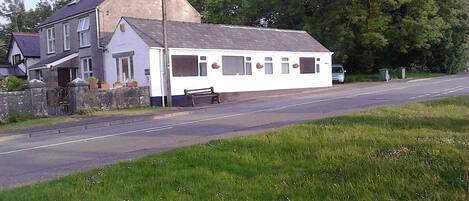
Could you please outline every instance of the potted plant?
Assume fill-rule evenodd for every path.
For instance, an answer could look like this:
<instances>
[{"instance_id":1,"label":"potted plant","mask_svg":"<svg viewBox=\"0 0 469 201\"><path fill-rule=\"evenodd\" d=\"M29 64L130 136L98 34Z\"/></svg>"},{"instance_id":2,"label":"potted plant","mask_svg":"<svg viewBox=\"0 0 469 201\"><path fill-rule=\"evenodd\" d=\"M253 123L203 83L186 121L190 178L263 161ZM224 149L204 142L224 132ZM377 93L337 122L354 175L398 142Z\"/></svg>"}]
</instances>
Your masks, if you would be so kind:
<instances>
[{"instance_id":1,"label":"potted plant","mask_svg":"<svg viewBox=\"0 0 469 201\"><path fill-rule=\"evenodd\" d=\"M103 81L99 81L98 83L98 87L101 89L105 89L106 90L110 89L110 86L107 82Z\"/></svg>"},{"instance_id":2,"label":"potted plant","mask_svg":"<svg viewBox=\"0 0 469 201\"><path fill-rule=\"evenodd\" d=\"M116 81L113 85L114 90L115 89L119 89L123 87L122 83L120 81Z\"/></svg>"},{"instance_id":3,"label":"potted plant","mask_svg":"<svg viewBox=\"0 0 469 201\"><path fill-rule=\"evenodd\" d=\"M257 69L262 69L264 67L261 63L257 63L256 66Z\"/></svg>"},{"instance_id":4,"label":"potted plant","mask_svg":"<svg viewBox=\"0 0 469 201\"><path fill-rule=\"evenodd\" d=\"M126 86L128 88L137 88L138 86L138 82L134 80L132 80L128 82L127 81Z\"/></svg>"},{"instance_id":5,"label":"potted plant","mask_svg":"<svg viewBox=\"0 0 469 201\"><path fill-rule=\"evenodd\" d=\"M91 91L92 90L95 90L99 88L98 85L98 79L97 79L94 77L89 77L88 80L87 80L90 86Z\"/></svg>"},{"instance_id":6,"label":"potted plant","mask_svg":"<svg viewBox=\"0 0 469 201\"><path fill-rule=\"evenodd\" d=\"M219 69L220 67L221 66L217 63L215 61L212 65L212 68L215 69Z\"/></svg>"}]
</instances>

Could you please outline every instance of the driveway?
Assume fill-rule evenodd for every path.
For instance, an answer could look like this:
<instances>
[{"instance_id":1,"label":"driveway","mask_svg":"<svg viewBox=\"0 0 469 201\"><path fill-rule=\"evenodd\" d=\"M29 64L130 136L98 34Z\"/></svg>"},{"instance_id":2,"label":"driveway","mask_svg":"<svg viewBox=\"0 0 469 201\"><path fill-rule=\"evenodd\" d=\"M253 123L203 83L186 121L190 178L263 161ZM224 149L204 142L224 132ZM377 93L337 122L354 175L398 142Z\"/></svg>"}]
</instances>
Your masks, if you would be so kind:
<instances>
[{"instance_id":1,"label":"driveway","mask_svg":"<svg viewBox=\"0 0 469 201\"><path fill-rule=\"evenodd\" d=\"M365 84L357 84L337 86L329 89L322 89L298 90L293 93L260 96L254 99L246 98L233 102L201 108L188 115L178 115L166 118L155 118L151 116L142 117L138 120L122 124L86 129L69 129L59 134L51 134L15 140L0 142L0 188L8 188L20 185L57 178L71 173L121 161L133 159L152 153L156 153L190 145L206 142L210 140L255 133L264 130L326 117L333 116L377 106L401 104L461 95L469 95L469 74L459 75L420 80Z\"/></svg>"}]
</instances>

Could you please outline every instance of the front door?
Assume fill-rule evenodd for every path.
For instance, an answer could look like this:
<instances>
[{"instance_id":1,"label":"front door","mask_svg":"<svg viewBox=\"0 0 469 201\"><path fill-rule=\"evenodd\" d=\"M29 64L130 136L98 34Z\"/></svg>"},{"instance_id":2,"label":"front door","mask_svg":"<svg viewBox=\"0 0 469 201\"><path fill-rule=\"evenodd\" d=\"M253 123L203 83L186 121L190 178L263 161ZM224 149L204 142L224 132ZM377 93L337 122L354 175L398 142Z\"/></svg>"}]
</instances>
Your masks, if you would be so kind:
<instances>
[{"instance_id":1,"label":"front door","mask_svg":"<svg viewBox=\"0 0 469 201\"><path fill-rule=\"evenodd\" d=\"M68 85L71 81L71 76L70 72L71 72L69 68L59 68L58 71L58 86L60 87L64 87L64 88L68 86Z\"/></svg>"}]
</instances>

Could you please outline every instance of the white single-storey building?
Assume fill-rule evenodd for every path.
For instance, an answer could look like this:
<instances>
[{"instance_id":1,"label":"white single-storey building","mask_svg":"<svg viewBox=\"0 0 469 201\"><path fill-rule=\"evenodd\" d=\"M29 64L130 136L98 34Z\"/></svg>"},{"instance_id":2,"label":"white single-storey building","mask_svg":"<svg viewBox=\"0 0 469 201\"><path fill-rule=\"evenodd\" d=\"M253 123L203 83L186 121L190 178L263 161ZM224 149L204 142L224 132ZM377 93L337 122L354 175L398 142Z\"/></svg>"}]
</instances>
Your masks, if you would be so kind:
<instances>
[{"instance_id":1,"label":"white single-storey building","mask_svg":"<svg viewBox=\"0 0 469 201\"><path fill-rule=\"evenodd\" d=\"M306 31L300 31L221 25L180 22L168 22L168 42L170 50L171 82L172 93L175 103L183 99L184 89L193 89L214 87L216 92L224 93L322 87L332 86L332 53L312 37ZM119 23L112 38L107 45L104 61L105 65L105 80L111 85L116 82L125 83L131 81L137 81L139 86L150 86L153 105L160 105L165 94L165 83L163 77L163 34L161 21L123 17Z\"/></svg>"}]
</instances>

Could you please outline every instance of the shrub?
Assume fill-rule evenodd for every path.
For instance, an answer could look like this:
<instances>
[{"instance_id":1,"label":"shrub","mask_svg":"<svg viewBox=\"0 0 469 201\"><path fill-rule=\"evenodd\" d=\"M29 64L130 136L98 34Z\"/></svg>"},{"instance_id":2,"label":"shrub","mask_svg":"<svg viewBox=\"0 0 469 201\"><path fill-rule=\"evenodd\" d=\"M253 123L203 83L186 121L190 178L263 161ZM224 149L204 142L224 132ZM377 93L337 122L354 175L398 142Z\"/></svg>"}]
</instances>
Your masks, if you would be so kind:
<instances>
[{"instance_id":1,"label":"shrub","mask_svg":"<svg viewBox=\"0 0 469 201\"><path fill-rule=\"evenodd\" d=\"M18 78L14 76L8 76L8 77L0 81L0 91L18 91L23 90L26 86L27 82L25 80Z\"/></svg>"}]
</instances>

